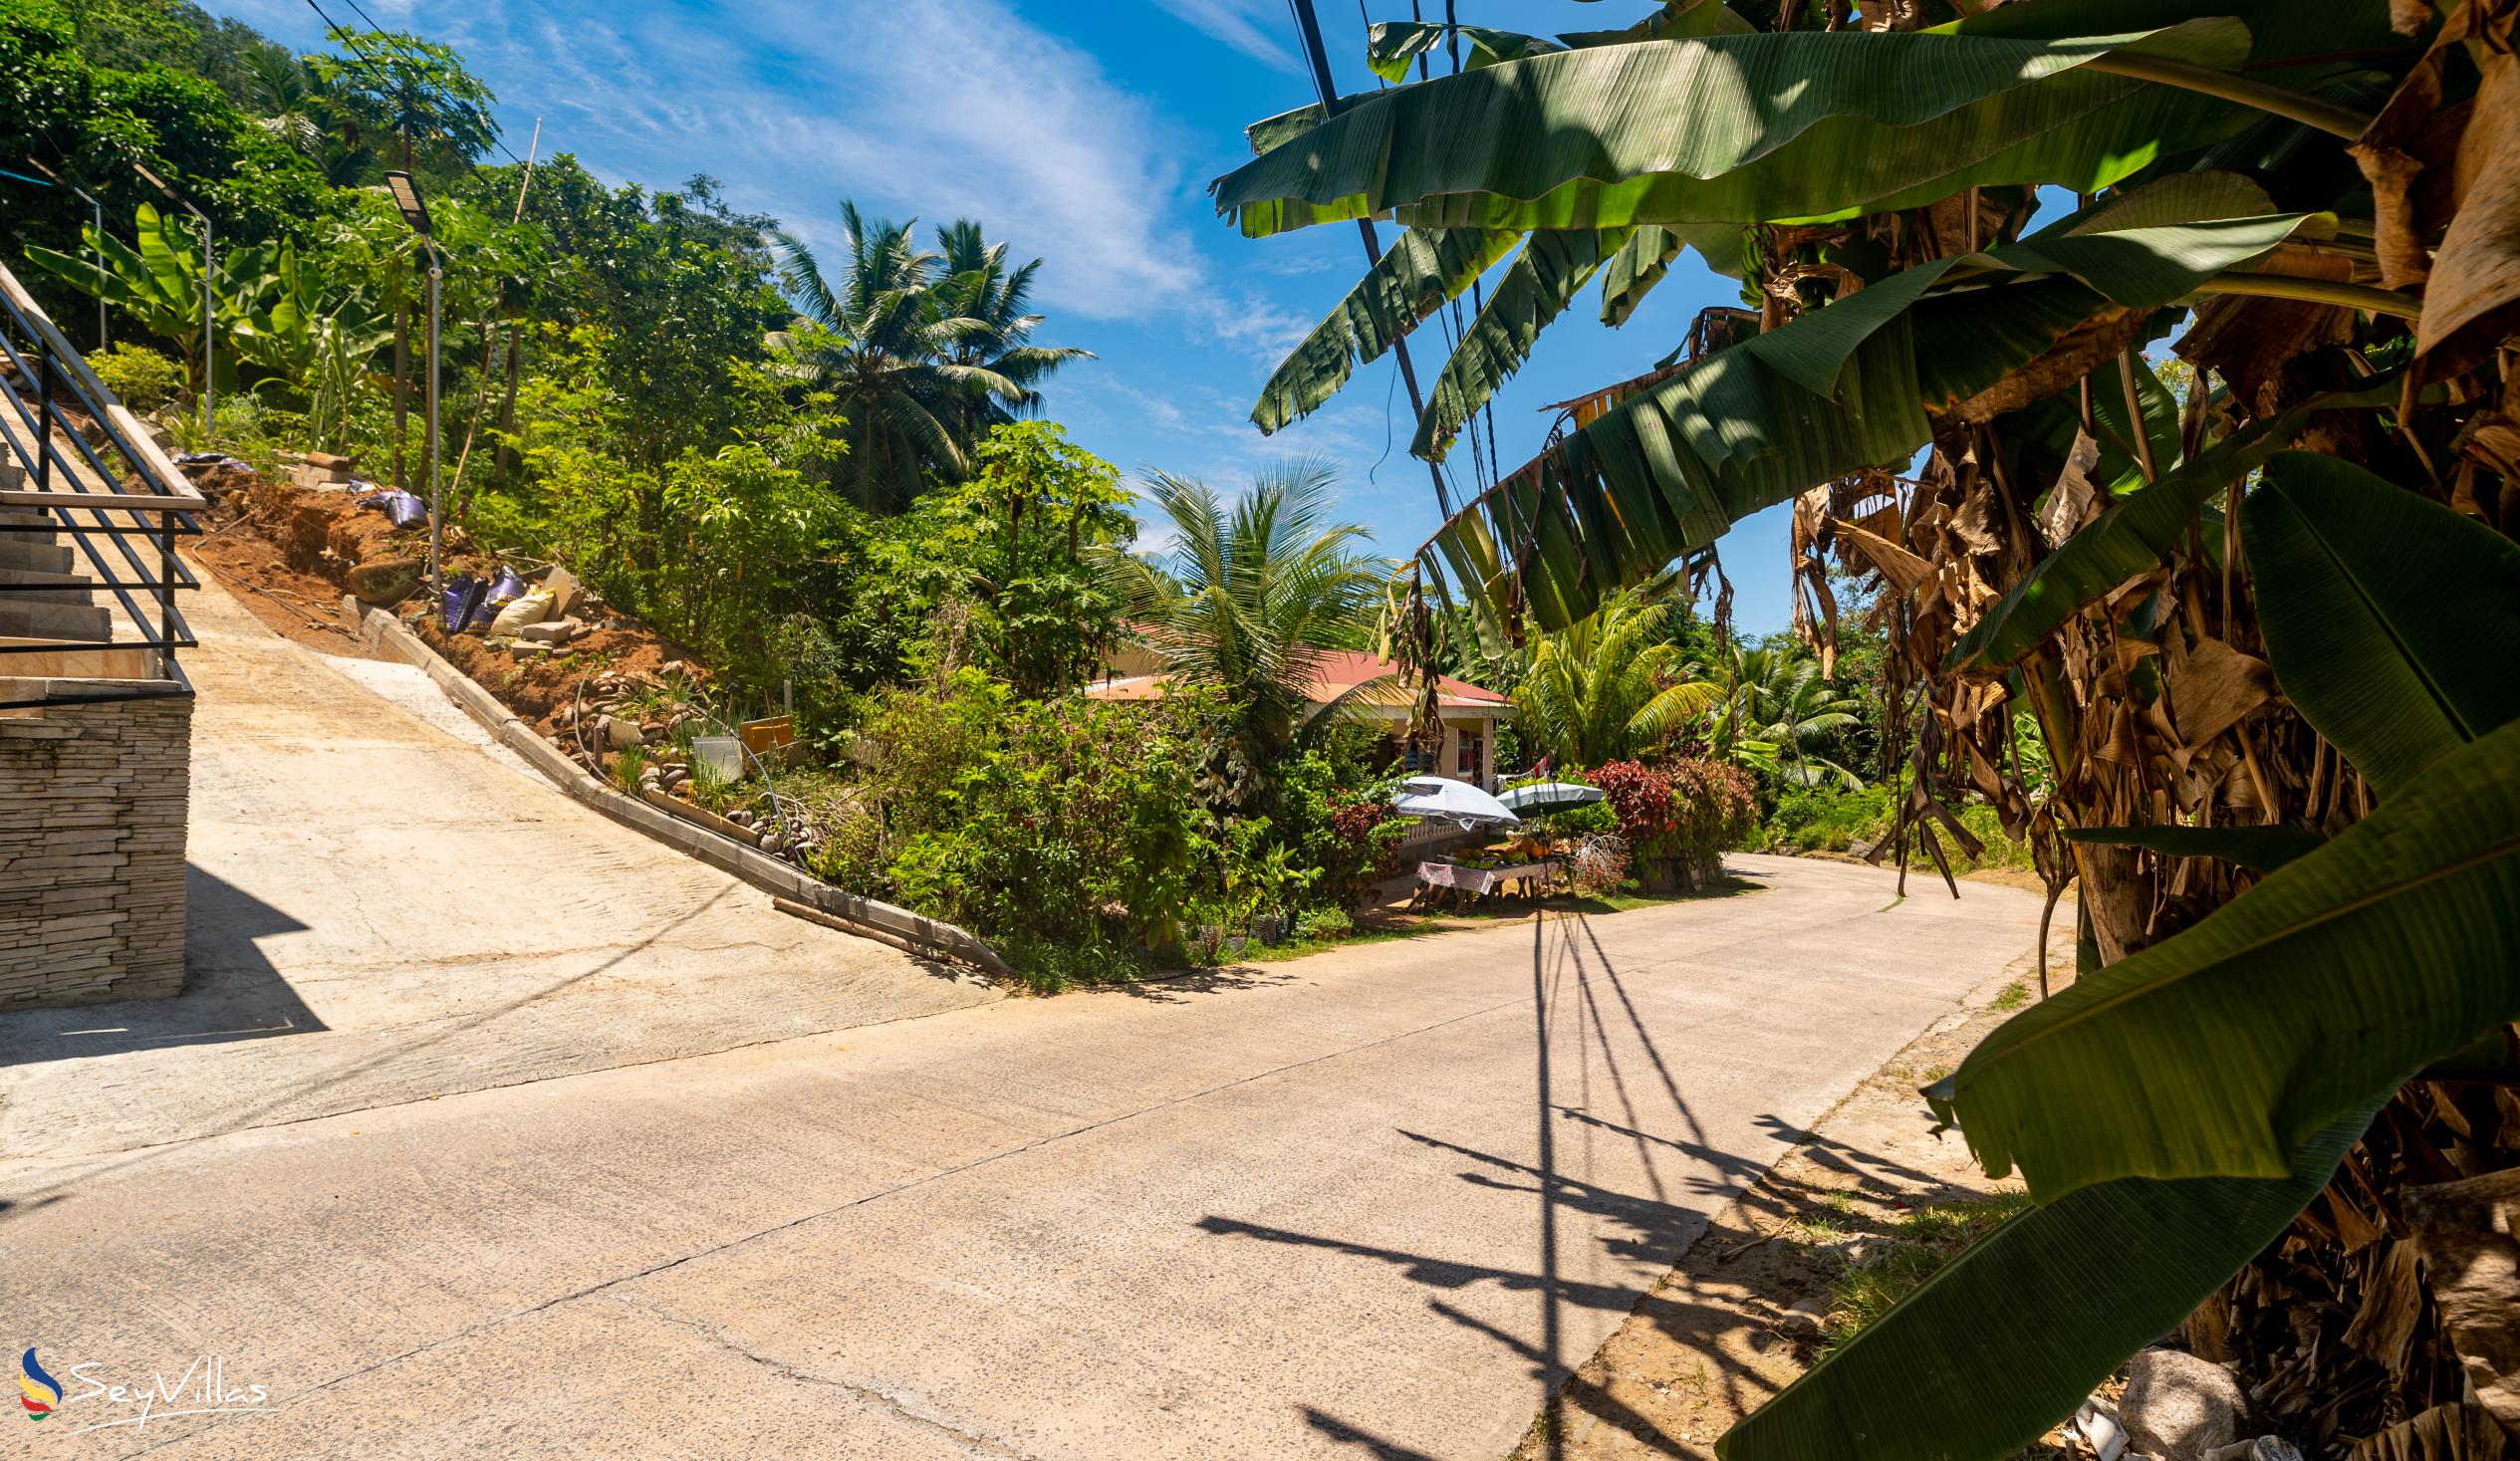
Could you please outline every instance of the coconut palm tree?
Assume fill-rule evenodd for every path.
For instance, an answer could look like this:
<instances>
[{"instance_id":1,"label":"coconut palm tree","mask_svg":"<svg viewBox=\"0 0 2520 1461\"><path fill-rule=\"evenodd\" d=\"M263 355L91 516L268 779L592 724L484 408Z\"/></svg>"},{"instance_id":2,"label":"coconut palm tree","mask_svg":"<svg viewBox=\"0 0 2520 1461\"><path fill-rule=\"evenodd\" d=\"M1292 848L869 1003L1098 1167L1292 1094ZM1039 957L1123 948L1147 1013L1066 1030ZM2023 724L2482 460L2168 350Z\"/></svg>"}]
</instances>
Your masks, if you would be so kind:
<instances>
[{"instance_id":1,"label":"coconut palm tree","mask_svg":"<svg viewBox=\"0 0 2520 1461\"><path fill-rule=\"evenodd\" d=\"M1514 692L1520 727L1527 738L1569 767L1590 767L1635 756L1663 741L1723 701L1723 692L1715 683L1693 676L1679 646L1662 637L1669 621L1667 607L1635 590L1612 597L1600 609L1558 632L1533 634L1525 674Z\"/></svg>"},{"instance_id":2,"label":"coconut palm tree","mask_svg":"<svg viewBox=\"0 0 2520 1461\"><path fill-rule=\"evenodd\" d=\"M1838 694L1833 682L1821 676L1817 662L1786 647L1747 649L1736 642L1728 646L1707 677L1718 698L1705 728L1709 746L1716 758L1774 773L1806 789L1833 777L1850 790L1863 787L1862 777L1814 749L1831 733L1859 724L1860 700Z\"/></svg>"},{"instance_id":3,"label":"coconut palm tree","mask_svg":"<svg viewBox=\"0 0 2520 1461\"><path fill-rule=\"evenodd\" d=\"M789 231L776 232L780 284L800 318L788 337L819 388L830 391L849 417L848 452L840 467L849 494L868 507L896 512L917 496L931 476L960 481L969 471L963 412L975 396L1012 410L1029 400L1028 387L987 365L956 360L957 346L979 335L982 322L950 312L935 275L943 256L915 248L911 225L868 220L846 199L841 205L847 263L837 282L828 277L808 245Z\"/></svg>"},{"instance_id":4,"label":"coconut palm tree","mask_svg":"<svg viewBox=\"0 0 2520 1461\"><path fill-rule=\"evenodd\" d=\"M1037 346L1030 339L1044 317L1028 312L1030 288L1042 261L1036 259L1010 271L1006 264L1007 244L985 242L979 222L966 219L938 229L940 278L933 291L939 316L962 322L946 352L947 363L986 370L1019 386L1022 398L1011 403L990 392L963 397L952 423L966 451L992 428L1040 404L1038 384L1069 361L1094 359L1091 352L1080 348Z\"/></svg>"},{"instance_id":5,"label":"coconut palm tree","mask_svg":"<svg viewBox=\"0 0 2520 1461\"><path fill-rule=\"evenodd\" d=\"M1335 471L1321 460L1294 459L1261 472L1244 495L1227 502L1202 482L1156 472L1145 489L1173 530L1174 548L1157 563L1126 556L1112 562L1116 583L1173 683L1214 691L1224 707L1227 730L1258 778L1291 748L1307 719L1309 688L1325 648L1358 640L1389 575L1389 564L1355 551L1371 537L1365 528L1332 520Z\"/></svg>"}]
</instances>

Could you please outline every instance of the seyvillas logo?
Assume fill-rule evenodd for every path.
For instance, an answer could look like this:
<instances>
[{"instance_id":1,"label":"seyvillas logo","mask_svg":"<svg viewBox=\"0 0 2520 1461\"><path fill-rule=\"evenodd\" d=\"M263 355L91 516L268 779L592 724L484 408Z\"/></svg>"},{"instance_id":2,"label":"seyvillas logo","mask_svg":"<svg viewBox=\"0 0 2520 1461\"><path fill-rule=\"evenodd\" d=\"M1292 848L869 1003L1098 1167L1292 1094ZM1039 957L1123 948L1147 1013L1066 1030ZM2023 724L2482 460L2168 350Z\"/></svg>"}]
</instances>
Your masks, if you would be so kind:
<instances>
[{"instance_id":1,"label":"seyvillas logo","mask_svg":"<svg viewBox=\"0 0 2520 1461\"><path fill-rule=\"evenodd\" d=\"M143 1430L149 1422L182 1416L258 1413L269 1409L269 1391L265 1385L231 1383L223 1357L205 1355L194 1358L171 1379L163 1370L152 1373L147 1384L118 1383L99 1374L109 1367L101 1361L67 1365L66 1372L78 1389L70 1392L39 1362L35 1348L29 1346L21 1357L21 1402L30 1418L40 1420L68 1412L81 1421L70 1433L126 1425ZM69 1410L99 1401L95 1409Z\"/></svg>"},{"instance_id":2,"label":"seyvillas logo","mask_svg":"<svg viewBox=\"0 0 2520 1461\"><path fill-rule=\"evenodd\" d=\"M22 1356L20 1385L22 1392L22 1404L32 1420L43 1420L54 1414L62 1399L61 1385L39 1362L34 1348L28 1347Z\"/></svg>"}]
</instances>

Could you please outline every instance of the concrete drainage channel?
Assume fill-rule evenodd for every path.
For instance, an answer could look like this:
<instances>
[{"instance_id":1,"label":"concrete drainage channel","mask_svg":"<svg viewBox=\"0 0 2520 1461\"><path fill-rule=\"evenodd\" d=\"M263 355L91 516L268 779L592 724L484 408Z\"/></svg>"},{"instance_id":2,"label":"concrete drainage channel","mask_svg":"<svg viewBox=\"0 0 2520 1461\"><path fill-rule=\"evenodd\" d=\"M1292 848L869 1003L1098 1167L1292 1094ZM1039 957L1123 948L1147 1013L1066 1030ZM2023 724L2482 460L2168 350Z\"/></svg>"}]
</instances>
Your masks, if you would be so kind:
<instances>
[{"instance_id":1,"label":"concrete drainage channel","mask_svg":"<svg viewBox=\"0 0 2520 1461\"><path fill-rule=\"evenodd\" d=\"M382 654L419 668L463 711L567 795L619 823L720 868L772 894L774 905L785 913L919 955L966 965L996 977L1011 978L1013 971L988 944L964 929L877 900L849 893L662 805L624 794L587 771L531 729L486 690L439 655L387 611L367 607L348 594L342 601L343 617L357 624L368 643Z\"/></svg>"}]
</instances>

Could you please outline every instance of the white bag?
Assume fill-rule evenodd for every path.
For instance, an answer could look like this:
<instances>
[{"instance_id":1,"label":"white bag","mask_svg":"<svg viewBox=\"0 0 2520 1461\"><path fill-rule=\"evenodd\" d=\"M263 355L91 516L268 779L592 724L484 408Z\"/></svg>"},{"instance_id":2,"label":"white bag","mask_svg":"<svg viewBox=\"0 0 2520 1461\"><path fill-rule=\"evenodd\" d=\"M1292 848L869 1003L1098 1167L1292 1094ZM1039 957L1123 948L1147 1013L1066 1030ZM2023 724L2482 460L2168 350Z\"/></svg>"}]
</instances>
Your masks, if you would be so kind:
<instances>
[{"instance_id":1,"label":"white bag","mask_svg":"<svg viewBox=\"0 0 2520 1461\"><path fill-rule=\"evenodd\" d=\"M555 597L549 590L538 588L528 592L499 610L489 628L489 634L512 636L525 626L542 621L550 614Z\"/></svg>"}]
</instances>

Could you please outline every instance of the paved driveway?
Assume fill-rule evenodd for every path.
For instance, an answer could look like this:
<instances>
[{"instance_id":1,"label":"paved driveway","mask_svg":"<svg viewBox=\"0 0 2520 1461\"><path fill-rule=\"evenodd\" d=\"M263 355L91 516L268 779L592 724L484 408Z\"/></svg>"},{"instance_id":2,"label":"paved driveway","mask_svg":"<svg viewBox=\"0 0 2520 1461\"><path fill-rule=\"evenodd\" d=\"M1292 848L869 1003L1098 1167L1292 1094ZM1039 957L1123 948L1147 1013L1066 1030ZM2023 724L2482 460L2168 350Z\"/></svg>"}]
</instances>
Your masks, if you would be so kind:
<instances>
[{"instance_id":1,"label":"paved driveway","mask_svg":"<svg viewBox=\"0 0 2520 1461\"><path fill-rule=\"evenodd\" d=\"M0 1159L112 1151L596 1070L628 1066L970 1005L994 997L987 988L888 949L777 913L766 894L576 805L473 726L415 668L373 661L333 660L273 634L214 582L185 604L202 645L182 660L198 689L192 760L187 992L178 998L0 1016Z\"/></svg>"},{"instance_id":2,"label":"paved driveway","mask_svg":"<svg viewBox=\"0 0 2520 1461\"><path fill-rule=\"evenodd\" d=\"M1516 1440L1547 1384L1597 1346L1715 1211L1860 1079L2030 949L2037 901L2001 887L1892 899L1889 874L1840 864L1741 857L1758 891L1647 910L1364 947L1214 981L990 1005L707 1055L387 1104L121 1154L0 1166L0 1312L73 1395L56 1420L7 1426L40 1456L711 1457L1039 1458L1066 1461L1326 1457L1495 1458ZM265 1386L268 1410L74 1431L135 1414L69 1378L173 1386L197 1356L241 1405Z\"/></svg>"}]
</instances>

